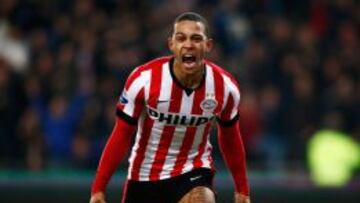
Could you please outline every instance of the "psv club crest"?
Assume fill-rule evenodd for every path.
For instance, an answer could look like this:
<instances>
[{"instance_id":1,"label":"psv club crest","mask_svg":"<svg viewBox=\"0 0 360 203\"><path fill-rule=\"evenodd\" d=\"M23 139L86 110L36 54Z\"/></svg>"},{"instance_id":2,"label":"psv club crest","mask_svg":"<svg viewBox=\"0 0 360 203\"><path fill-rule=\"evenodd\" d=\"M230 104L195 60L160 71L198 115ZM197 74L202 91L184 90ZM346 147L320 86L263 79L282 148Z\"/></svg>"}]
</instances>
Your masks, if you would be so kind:
<instances>
[{"instance_id":1,"label":"psv club crest","mask_svg":"<svg viewBox=\"0 0 360 203\"><path fill-rule=\"evenodd\" d=\"M207 111L213 111L216 107L218 103L217 102L215 99L215 98L214 94L209 94L211 93L207 94L205 99L200 103L200 108L201 106L202 110Z\"/></svg>"}]
</instances>

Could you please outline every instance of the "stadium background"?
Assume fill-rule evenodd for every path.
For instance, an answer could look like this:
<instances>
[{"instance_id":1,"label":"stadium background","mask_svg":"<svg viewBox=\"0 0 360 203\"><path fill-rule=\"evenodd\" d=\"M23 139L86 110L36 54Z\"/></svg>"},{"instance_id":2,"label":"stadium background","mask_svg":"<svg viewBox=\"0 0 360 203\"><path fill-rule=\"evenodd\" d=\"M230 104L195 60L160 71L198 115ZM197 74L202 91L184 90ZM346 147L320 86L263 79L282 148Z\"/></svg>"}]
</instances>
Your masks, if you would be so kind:
<instances>
[{"instance_id":1,"label":"stadium background","mask_svg":"<svg viewBox=\"0 0 360 203\"><path fill-rule=\"evenodd\" d=\"M116 103L125 79L133 68L153 58L169 53L166 43L172 21L179 13L186 11L197 11L208 19L216 46L209 57L218 64L227 68L240 81L242 94L241 115L241 128L247 151L250 183L254 202L356 202L360 199L359 154L349 153L358 161L347 169L349 177L334 183L322 183L311 178L313 168L309 161L309 143L317 132L326 129L351 139L359 151L360 129L359 36L360 6L357 0L308 0L296 1L274 0L168 0L132 1L110 0L61 0L53 1L31 0L1 0L0 9L0 202L88 202L90 185L103 146L112 128ZM212 138L215 159L218 172L216 180L219 202L231 202L233 185L218 150L214 130ZM109 202L119 202L127 163L124 161L109 187ZM331 167L347 165L346 156L335 160Z\"/></svg>"}]
</instances>

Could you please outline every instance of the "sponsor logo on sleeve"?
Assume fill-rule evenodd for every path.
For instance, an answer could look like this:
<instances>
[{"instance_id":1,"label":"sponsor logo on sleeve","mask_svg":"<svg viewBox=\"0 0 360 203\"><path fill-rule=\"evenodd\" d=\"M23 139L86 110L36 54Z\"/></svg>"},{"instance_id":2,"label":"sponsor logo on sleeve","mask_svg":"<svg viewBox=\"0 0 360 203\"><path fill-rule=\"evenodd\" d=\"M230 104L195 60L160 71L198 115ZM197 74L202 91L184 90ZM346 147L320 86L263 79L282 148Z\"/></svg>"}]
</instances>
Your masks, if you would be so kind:
<instances>
[{"instance_id":1,"label":"sponsor logo on sleeve","mask_svg":"<svg viewBox=\"0 0 360 203\"><path fill-rule=\"evenodd\" d=\"M127 95L125 91L123 91L119 99L119 102L122 104L127 104L128 102Z\"/></svg>"}]
</instances>

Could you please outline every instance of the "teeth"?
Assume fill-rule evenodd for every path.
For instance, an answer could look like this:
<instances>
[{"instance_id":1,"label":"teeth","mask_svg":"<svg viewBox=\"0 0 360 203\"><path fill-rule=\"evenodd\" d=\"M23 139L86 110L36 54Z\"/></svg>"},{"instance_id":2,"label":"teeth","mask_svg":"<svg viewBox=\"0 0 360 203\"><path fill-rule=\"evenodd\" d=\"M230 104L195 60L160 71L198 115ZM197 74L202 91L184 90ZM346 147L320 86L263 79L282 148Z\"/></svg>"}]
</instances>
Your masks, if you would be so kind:
<instances>
[{"instance_id":1,"label":"teeth","mask_svg":"<svg viewBox=\"0 0 360 203\"><path fill-rule=\"evenodd\" d=\"M196 57L194 55L190 54L184 54L182 57L182 61L185 63L194 63L196 61Z\"/></svg>"}]
</instances>

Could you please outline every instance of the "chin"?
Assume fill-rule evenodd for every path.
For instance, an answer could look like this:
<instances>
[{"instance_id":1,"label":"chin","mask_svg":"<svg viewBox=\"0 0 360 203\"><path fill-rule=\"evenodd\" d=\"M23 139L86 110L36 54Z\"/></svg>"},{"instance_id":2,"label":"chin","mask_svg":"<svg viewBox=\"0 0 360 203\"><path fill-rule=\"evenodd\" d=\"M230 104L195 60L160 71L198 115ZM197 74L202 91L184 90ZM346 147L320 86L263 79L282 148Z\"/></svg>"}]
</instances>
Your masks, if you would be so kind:
<instances>
[{"instance_id":1,"label":"chin","mask_svg":"<svg viewBox=\"0 0 360 203\"><path fill-rule=\"evenodd\" d=\"M201 69L201 67L190 68L182 67L183 72L190 75L190 74L194 74L200 71Z\"/></svg>"},{"instance_id":2,"label":"chin","mask_svg":"<svg viewBox=\"0 0 360 203\"><path fill-rule=\"evenodd\" d=\"M184 73L188 75L194 75L196 72L197 71L189 70L185 70Z\"/></svg>"}]
</instances>

